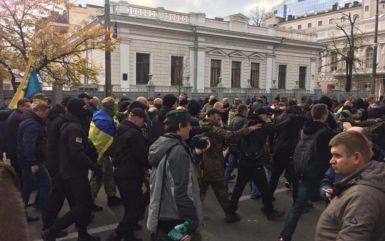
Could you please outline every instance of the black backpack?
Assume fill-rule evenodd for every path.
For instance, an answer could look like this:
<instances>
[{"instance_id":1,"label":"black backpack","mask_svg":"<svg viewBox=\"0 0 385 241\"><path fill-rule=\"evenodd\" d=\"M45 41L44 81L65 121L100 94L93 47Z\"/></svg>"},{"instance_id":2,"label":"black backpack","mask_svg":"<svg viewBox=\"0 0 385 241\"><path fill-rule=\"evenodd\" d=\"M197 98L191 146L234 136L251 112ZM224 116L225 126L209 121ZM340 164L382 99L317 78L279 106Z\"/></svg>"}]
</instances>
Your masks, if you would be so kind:
<instances>
[{"instance_id":1,"label":"black backpack","mask_svg":"<svg viewBox=\"0 0 385 241\"><path fill-rule=\"evenodd\" d=\"M301 133L301 137L295 149L293 157L295 171L298 176L307 175L311 175L312 172L311 167L318 162L317 159L317 147L316 142L318 138L323 132L328 129L325 127L310 135L305 134L302 129Z\"/></svg>"}]
</instances>

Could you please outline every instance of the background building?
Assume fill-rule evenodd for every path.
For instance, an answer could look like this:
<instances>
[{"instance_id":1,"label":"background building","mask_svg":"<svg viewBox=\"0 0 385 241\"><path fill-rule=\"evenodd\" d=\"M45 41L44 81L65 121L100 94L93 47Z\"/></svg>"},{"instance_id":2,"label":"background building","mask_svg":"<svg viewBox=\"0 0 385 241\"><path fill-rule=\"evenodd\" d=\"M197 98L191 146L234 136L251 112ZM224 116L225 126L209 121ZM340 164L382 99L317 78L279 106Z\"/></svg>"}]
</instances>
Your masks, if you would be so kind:
<instances>
[{"instance_id":1,"label":"background building","mask_svg":"<svg viewBox=\"0 0 385 241\"><path fill-rule=\"evenodd\" d=\"M121 41L112 54L112 83L115 90L136 90L145 88L149 83L159 89L177 90L182 86L192 86L194 90L200 92L209 91L213 88L222 87L234 92L246 88L252 88L266 92L270 92L270 88L314 90L318 81L319 53L323 50L324 46L315 42L315 35L306 33L297 33L286 30L277 30L248 25L248 17L241 14L234 14L223 19L219 18L213 19L208 18L202 13L185 13L170 11L163 8L152 8L134 5L122 1L111 4L111 22L114 27L116 34ZM104 67L104 52L93 51L90 55L90 62ZM100 74L100 85L103 85L104 70ZM99 20L103 17L103 9L98 9Z\"/></svg>"},{"instance_id":2,"label":"background building","mask_svg":"<svg viewBox=\"0 0 385 241\"><path fill-rule=\"evenodd\" d=\"M372 78L374 42L375 18L375 14L376 0L363 0L362 3L349 4L330 10L304 16L297 16L287 20L282 20L281 18L271 17L265 21L265 25L274 25L278 29L290 30L294 32L311 33L316 34L318 42L330 45L337 43L342 47L347 40L342 31L336 28L336 24L340 25L348 29L350 24L347 20L349 13L353 18L357 18L355 26L358 30L359 35L361 39L359 49L354 52L359 60L355 63L355 68L353 72L353 90L367 90L372 88ZM327 56L322 59L319 79L322 90L333 89L343 89L345 84L345 65L341 62L337 64L332 64L333 60L336 56ZM385 4L380 3L379 8L378 40L377 65L377 73L376 90L384 91L383 84L385 80Z\"/></svg>"}]
</instances>

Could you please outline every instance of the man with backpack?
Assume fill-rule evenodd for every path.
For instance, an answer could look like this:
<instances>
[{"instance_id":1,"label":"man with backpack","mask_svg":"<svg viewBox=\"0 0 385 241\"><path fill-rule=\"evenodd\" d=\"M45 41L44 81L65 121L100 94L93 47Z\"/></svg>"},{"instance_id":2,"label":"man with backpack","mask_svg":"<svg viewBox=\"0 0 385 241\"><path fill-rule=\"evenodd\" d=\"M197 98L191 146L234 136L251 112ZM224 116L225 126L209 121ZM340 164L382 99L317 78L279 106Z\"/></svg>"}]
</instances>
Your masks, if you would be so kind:
<instances>
[{"instance_id":1,"label":"man with backpack","mask_svg":"<svg viewBox=\"0 0 385 241\"><path fill-rule=\"evenodd\" d=\"M336 133L327 127L328 111L326 104L316 104L311 108L312 121L306 123L301 133L300 141L298 143L295 149L293 159L298 182L298 189L296 197L292 206L289 211L283 228L281 232L279 241L290 241L300 217L308 202L311 198L313 193L318 196L318 189L324 173L328 169L331 156L329 149L329 142L334 136Z\"/></svg>"}]
</instances>

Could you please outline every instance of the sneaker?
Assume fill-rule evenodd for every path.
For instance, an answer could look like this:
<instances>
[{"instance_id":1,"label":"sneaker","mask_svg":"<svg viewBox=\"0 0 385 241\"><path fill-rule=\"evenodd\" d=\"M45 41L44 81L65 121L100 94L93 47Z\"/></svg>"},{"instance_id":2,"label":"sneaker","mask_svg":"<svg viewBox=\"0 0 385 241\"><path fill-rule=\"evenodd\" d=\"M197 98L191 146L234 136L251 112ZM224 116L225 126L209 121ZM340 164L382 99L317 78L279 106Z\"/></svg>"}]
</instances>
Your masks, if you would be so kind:
<instances>
[{"instance_id":1,"label":"sneaker","mask_svg":"<svg viewBox=\"0 0 385 241\"><path fill-rule=\"evenodd\" d=\"M99 206L94 203L93 203L91 208L92 212L99 212L103 211L103 207Z\"/></svg>"},{"instance_id":2,"label":"sneaker","mask_svg":"<svg viewBox=\"0 0 385 241\"><path fill-rule=\"evenodd\" d=\"M40 218L37 216L26 215L26 219L28 223L38 221Z\"/></svg>"},{"instance_id":3,"label":"sneaker","mask_svg":"<svg viewBox=\"0 0 385 241\"><path fill-rule=\"evenodd\" d=\"M101 239L101 238L97 236L93 236L87 233L87 234L81 237L78 237L77 241L100 241Z\"/></svg>"},{"instance_id":4,"label":"sneaker","mask_svg":"<svg viewBox=\"0 0 385 241\"><path fill-rule=\"evenodd\" d=\"M236 213L229 213L227 214L226 215L226 223L234 223L240 221L241 217Z\"/></svg>"},{"instance_id":5,"label":"sneaker","mask_svg":"<svg viewBox=\"0 0 385 241\"><path fill-rule=\"evenodd\" d=\"M115 196L111 196L109 197L108 198L108 206L117 206L122 204L122 199Z\"/></svg>"},{"instance_id":6,"label":"sneaker","mask_svg":"<svg viewBox=\"0 0 385 241\"><path fill-rule=\"evenodd\" d=\"M51 231L48 229L41 232L41 237L43 241L55 241L57 236Z\"/></svg>"},{"instance_id":7,"label":"sneaker","mask_svg":"<svg viewBox=\"0 0 385 241\"><path fill-rule=\"evenodd\" d=\"M252 195L251 194L250 199L255 200L256 200L262 197L262 194L258 194L256 195Z\"/></svg>"},{"instance_id":8,"label":"sneaker","mask_svg":"<svg viewBox=\"0 0 385 241\"><path fill-rule=\"evenodd\" d=\"M285 211L279 211L275 209L274 208L271 212L267 213L265 213L266 216L268 220L274 220L280 218L285 215Z\"/></svg>"},{"instance_id":9,"label":"sneaker","mask_svg":"<svg viewBox=\"0 0 385 241\"><path fill-rule=\"evenodd\" d=\"M142 230L142 226L138 225L140 224L136 224L133 226L133 230L135 231L139 231Z\"/></svg>"},{"instance_id":10,"label":"sneaker","mask_svg":"<svg viewBox=\"0 0 385 241\"><path fill-rule=\"evenodd\" d=\"M284 183L284 184L287 189L291 189L291 183L287 181Z\"/></svg>"},{"instance_id":11,"label":"sneaker","mask_svg":"<svg viewBox=\"0 0 385 241\"><path fill-rule=\"evenodd\" d=\"M292 241L290 239L286 238L280 237L278 241Z\"/></svg>"}]
</instances>

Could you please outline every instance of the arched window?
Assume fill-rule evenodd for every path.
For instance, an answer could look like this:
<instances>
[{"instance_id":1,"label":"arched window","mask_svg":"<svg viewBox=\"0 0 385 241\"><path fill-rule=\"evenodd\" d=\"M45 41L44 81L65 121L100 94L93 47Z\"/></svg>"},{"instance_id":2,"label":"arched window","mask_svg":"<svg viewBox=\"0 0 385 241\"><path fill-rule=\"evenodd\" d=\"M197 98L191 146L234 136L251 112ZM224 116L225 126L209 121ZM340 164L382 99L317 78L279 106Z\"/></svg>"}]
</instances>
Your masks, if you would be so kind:
<instances>
[{"instance_id":1,"label":"arched window","mask_svg":"<svg viewBox=\"0 0 385 241\"><path fill-rule=\"evenodd\" d=\"M373 62L373 52L374 52L372 47L368 47L366 51L366 67L368 68L372 68Z\"/></svg>"},{"instance_id":2,"label":"arched window","mask_svg":"<svg viewBox=\"0 0 385 241\"><path fill-rule=\"evenodd\" d=\"M359 15L357 14L356 13L353 17L353 21L355 18L357 22L359 19Z\"/></svg>"}]
</instances>

